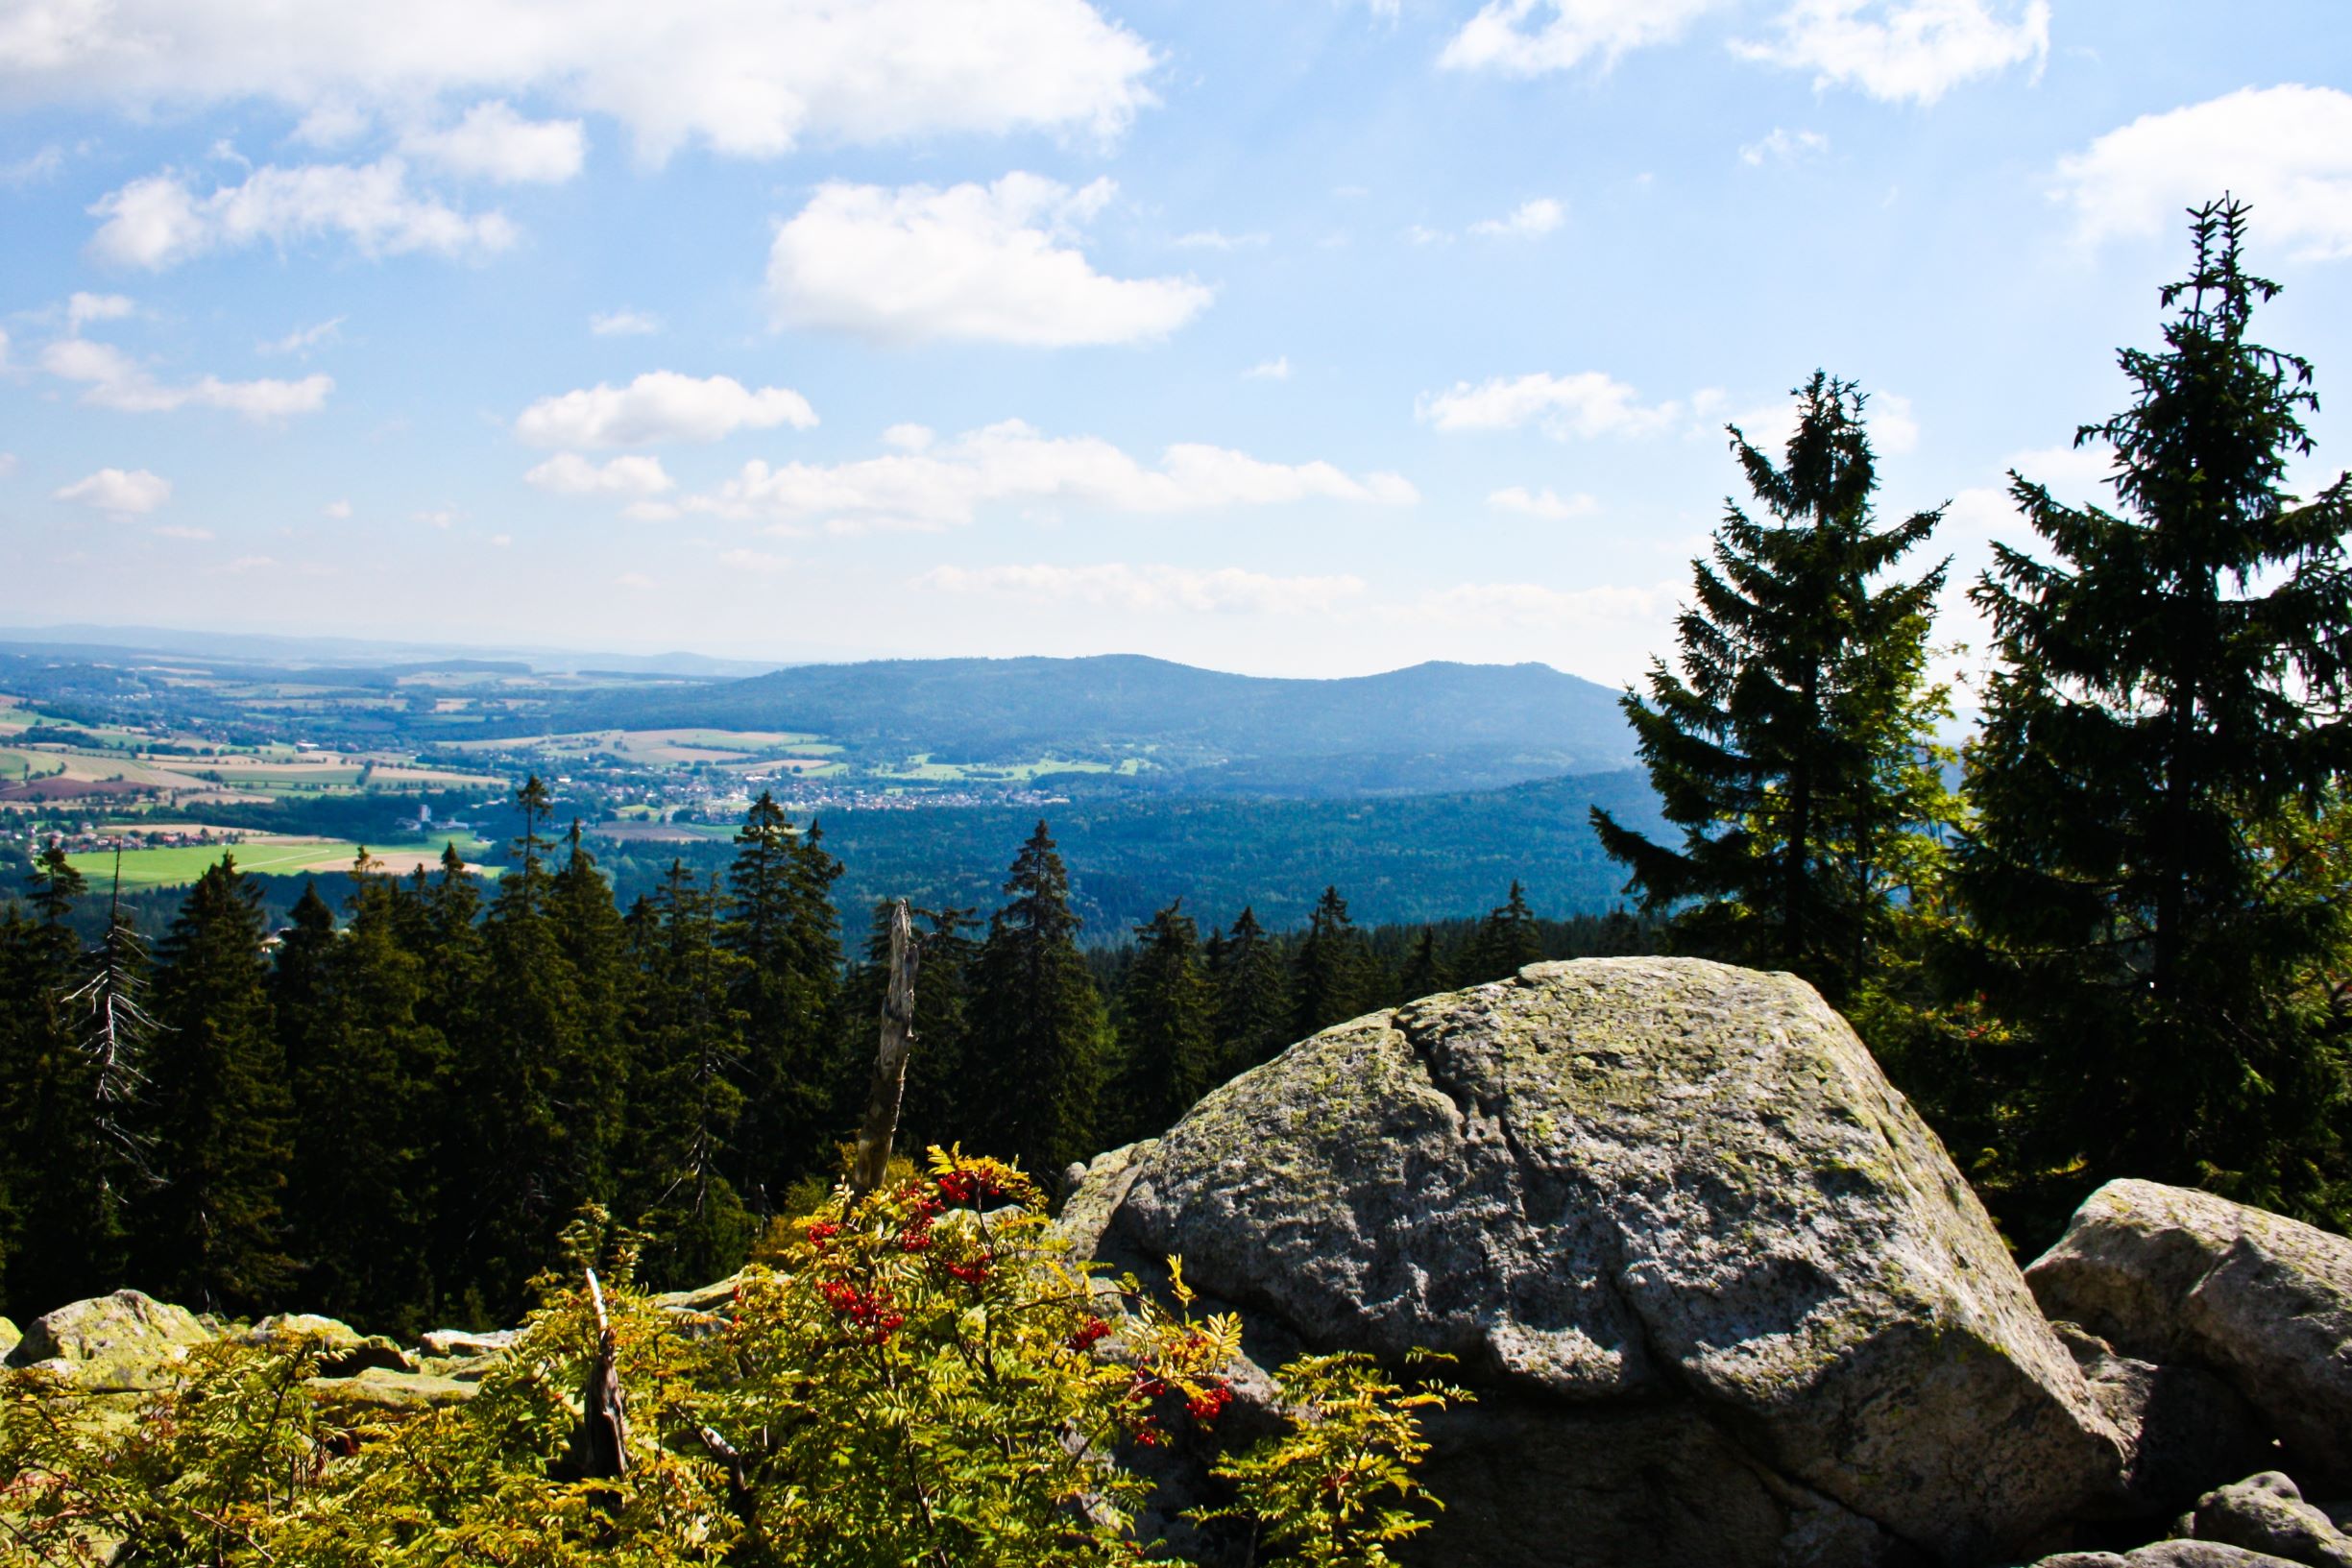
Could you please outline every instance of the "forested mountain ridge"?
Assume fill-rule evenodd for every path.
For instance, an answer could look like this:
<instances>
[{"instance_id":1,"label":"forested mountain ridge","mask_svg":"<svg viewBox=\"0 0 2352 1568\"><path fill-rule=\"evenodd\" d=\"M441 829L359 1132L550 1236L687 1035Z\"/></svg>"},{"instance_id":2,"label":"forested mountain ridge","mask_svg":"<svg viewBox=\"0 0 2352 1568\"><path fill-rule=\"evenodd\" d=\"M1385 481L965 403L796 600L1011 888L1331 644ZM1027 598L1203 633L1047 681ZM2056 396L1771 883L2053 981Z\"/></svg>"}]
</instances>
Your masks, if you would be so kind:
<instances>
[{"instance_id":1,"label":"forested mountain ridge","mask_svg":"<svg viewBox=\"0 0 2352 1568\"><path fill-rule=\"evenodd\" d=\"M565 717L575 728L687 726L813 733L853 750L920 753L982 763L1046 756L1146 763L1144 778L1175 783L1187 792L1321 793L1334 786L1351 794L1475 787L1628 766L1635 753L1614 689L1538 663L1485 665L1433 662L1374 675L1326 680L1265 678L1203 669L1140 655L1082 658L904 660L794 666L737 681L654 693L611 693L585 699Z\"/></svg>"}]
</instances>

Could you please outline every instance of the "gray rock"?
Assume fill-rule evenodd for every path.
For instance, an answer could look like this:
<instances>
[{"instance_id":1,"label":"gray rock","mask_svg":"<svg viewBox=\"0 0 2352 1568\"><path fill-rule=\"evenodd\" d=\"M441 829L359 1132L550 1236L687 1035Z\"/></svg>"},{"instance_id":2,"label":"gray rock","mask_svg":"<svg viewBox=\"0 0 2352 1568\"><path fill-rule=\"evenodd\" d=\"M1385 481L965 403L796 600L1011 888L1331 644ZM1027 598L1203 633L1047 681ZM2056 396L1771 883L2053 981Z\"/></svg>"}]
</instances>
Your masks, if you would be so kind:
<instances>
[{"instance_id":1,"label":"gray rock","mask_svg":"<svg viewBox=\"0 0 2352 1568\"><path fill-rule=\"evenodd\" d=\"M2225 1543L2292 1560L2316 1568L2352 1568L2352 1542L2322 1510L2303 1501L2297 1487L2285 1474L2265 1472L2207 1493L2197 1501L2192 1529L2195 1539Z\"/></svg>"},{"instance_id":2,"label":"gray rock","mask_svg":"<svg viewBox=\"0 0 2352 1568\"><path fill-rule=\"evenodd\" d=\"M12 1321L5 1316L0 1316L0 1363L5 1363L7 1359L23 1337Z\"/></svg>"},{"instance_id":3,"label":"gray rock","mask_svg":"<svg viewBox=\"0 0 2352 1568\"><path fill-rule=\"evenodd\" d=\"M88 1391L127 1391L163 1387L171 1382L188 1348L215 1337L192 1313L127 1289L109 1295L70 1303L34 1320L6 1360L16 1367L48 1363Z\"/></svg>"},{"instance_id":4,"label":"gray rock","mask_svg":"<svg viewBox=\"0 0 2352 1568\"><path fill-rule=\"evenodd\" d=\"M2070 1552L2041 1558L2031 1568L2123 1568L2127 1560L2121 1555L2103 1552Z\"/></svg>"},{"instance_id":5,"label":"gray rock","mask_svg":"<svg viewBox=\"0 0 2352 1568\"><path fill-rule=\"evenodd\" d=\"M469 1400L478 1391L475 1384L431 1373L404 1372L373 1366L348 1377L314 1377L307 1384L322 1408L365 1412L402 1414L449 1407Z\"/></svg>"},{"instance_id":6,"label":"gray rock","mask_svg":"<svg viewBox=\"0 0 2352 1568\"><path fill-rule=\"evenodd\" d=\"M2194 1365L2161 1365L2122 1355L2103 1340L2073 1324L2062 1321L2051 1325L2083 1372L2096 1402L2127 1441L2123 1512L2146 1515L2174 1513L2225 1478L2241 1476L2273 1462L2276 1446L2262 1416L2218 1376Z\"/></svg>"},{"instance_id":7,"label":"gray rock","mask_svg":"<svg viewBox=\"0 0 2352 1568\"><path fill-rule=\"evenodd\" d=\"M309 1314L283 1314L263 1317L244 1337L255 1343L306 1341L317 1354L319 1375L328 1378L348 1378L372 1368L412 1373L419 1369L416 1357L385 1336L364 1336L339 1320Z\"/></svg>"},{"instance_id":8,"label":"gray rock","mask_svg":"<svg viewBox=\"0 0 2352 1568\"><path fill-rule=\"evenodd\" d=\"M1693 960L1612 959L1532 966L1515 977L1337 1025L1213 1093L1158 1143L1093 1163L1064 1213L1075 1244L1113 1263L1180 1254L1190 1282L1277 1321L1305 1343L1398 1356L1418 1345L1461 1356L1466 1375L1511 1400L1447 1415L1429 1477L1451 1506L1427 1539L1427 1560L1537 1565L1815 1562L1856 1568L1921 1549L1956 1563L2017 1548L2122 1481L2124 1443L2040 1314L1973 1193L1845 1023L1799 980Z\"/></svg>"},{"instance_id":9,"label":"gray rock","mask_svg":"<svg viewBox=\"0 0 2352 1568\"><path fill-rule=\"evenodd\" d=\"M2186 1539L2174 1539L2150 1544L2124 1555L2126 1568L2297 1568L2291 1560L2221 1543Z\"/></svg>"},{"instance_id":10,"label":"gray rock","mask_svg":"<svg viewBox=\"0 0 2352 1568\"><path fill-rule=\"evenodd\" d=\"M449 1329L426 1332L420 1339L420 1345L425 1356L446 1360L467 1360L499 1354L510 1348L517 1337L517 1331L511 1329L477 1333Z\"/></svg>"},{"instance_id":11,"label":"gray rock","mask_svg":"<svg viewBox=\"0 0 2352 1568\"><path fill-rule=\"evenodd\" d=\"M2078 1322L2127 1355L2158 1363L2196 1363L2221 1376L2259 1411L2289 1447L2291 1467L2332 1484L2352 1484L2352 1241L2205 1193L2134 1180L2111 1181L2086 1200L2058 1242L2027 1270L2027 1280L2049 1315Z\"/></svg>"}]
</instances>

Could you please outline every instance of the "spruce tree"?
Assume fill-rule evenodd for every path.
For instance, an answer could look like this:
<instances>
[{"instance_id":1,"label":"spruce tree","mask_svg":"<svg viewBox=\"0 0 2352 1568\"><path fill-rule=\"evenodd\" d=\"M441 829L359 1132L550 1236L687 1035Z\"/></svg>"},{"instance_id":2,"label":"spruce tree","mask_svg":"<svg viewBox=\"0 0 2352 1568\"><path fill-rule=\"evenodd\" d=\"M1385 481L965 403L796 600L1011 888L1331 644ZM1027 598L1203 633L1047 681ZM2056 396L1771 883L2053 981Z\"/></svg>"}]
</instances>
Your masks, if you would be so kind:
<instances>
[{"instance_id":1,"label":"spruce tree","mask_svg":"<svg viewBox=\"0 0 2352 1568\"><path fill-rule=\"evenodd\" d=\"M798 831L767 791L748 808L727 877L726 915L719 939L745 963L735 971L733 1006L745 1020L745 1048L735 1073L745 1105L730 1173L736 1188L756 1213L771 1214L784 1187L798 1175L829 1170L835 1118L827 1069L839 979L839 933L830 891L841 869L823 849L816 826Z\"/></svg>"},{"instance_id":2,"label":"spruce tree","mask_svg":"<svg viewBox=\"0 0 2352 1568\"><path fill-rule=\"evenodd\" d=\"M2310 363L2253 341L2249 318L2278 288L2243 268L2246 206L2226 199L2194 211L2192 274L2162 291L2164 349L2120 353L2133 395L2127 410L2075 437L2111 446L2116 510L2062 505L2042 486L2013 473L2011 493L2042 542L2038 555L2004 546L1972 595L1993 622L1998 659L1968 776L1976 824L1957 859L1963 903L1990 943L1996 1002L2031 1040L2030 1094L2042 1170L2081 1165L2071 1191L2116 1174L2202 1184L2339 1225L2345 1219L2343 1003L2333 980L2350 952L2340 888L2310 885L2352 748L2344 706L2352 590L2342 537L2352 519L2352 482L2342 476L2306 503L2283 491L2288 462L2314 449L2300 417L2316 406Z\"/></svg>"},{"instance_id":3,"label":"spruce tree","mask_svg":"<svg viewBox=\"0 0 2352 1568\"><path fill-rule=\"evenodd\" d=\"M21 1319L121 1285L126 1259L125 1203L144 1180L127 1097L142 1087L139 1063L117 1054L110 1064L104 1058L108 1000L93 995L93 982L107 980L110 998L135 1005L145 968L145 952L118 913L98 950L85 954L69 922L85 883L54 842L36 860L32 877L33 919L12 905L0 921L0 1257L7 1313ZM123 1020L134 1034L139 1021Z\"/></svg>"},{"instance_id":4,"label":"spruce tree","mask_svg":"<svg viewBox=\"0 0 2352 1568\"><path fill-rule=\"evenodd\" d=\"M624 1206L645 1237L644 1266L649 1282L667 1288L686 1288L725 1276L740 1266L752 1236L752 1219L725 1172L744 1101L736 1076L744 1047L744 1020L732 1004L748 959L719 945L717 893L675 860L656 895L632 911L631 932L641 971L638 994L639 1072L631 1099L630 1194Z\"/></svg>"},{"instance_id":5,"label":"spruce tree","mask_svg":"<svg viewBox=\"0 0 2352 1568\"><path fill-rule=\"evenodd\" d=\"M1373 958L1363 933L1353 925L1345 900L1334 887L1327 887L1310 915L1309 927L1292 960L1293 1039L1302 1039L1333 1025L1357 1017L1374 1005L1378 987Z\"/></svg>"},{"instance_id":6,"label":"spruce tree","mask_svg":"<svg viewBox=\"0 0 2352 1568\"><path fill-rule=\"evenodd\" d=\"M1779 465L1731 426L1732 446L1769 520L1757 521L1733 501L1715 534L1710 561L1694 562L1695 601L1678 619L1679 673L1655 661L1645 699L1630 690L1622 701L1665 819L1683 831L1679 848L1654 843L1595 807L1590 817L1605 852L1627 866L1645 913L1675 914L1676 940L1685 951L1797 973L1842 1004L1868 977L1893 919L1910 836L1944 807L1931 747L1932 722L1947 712L1944 691L1926 677L1932 610L1945 568L1883 585L1879 580L1933 533L1941 510L1921 512L1887 529L1875 526L1876 468L1858 389L1817 372L1800 390L1799 421Z\"/></svg>"},{"instance_id":7,"label":"spruce tree","mask_svg":"<svg viewBox=\"0 0 2352 1568\"><path fill-rule=\"evenodd\" d=\"M564 1107L560 1200L573 1207L610 1204L617 1192L621 1141L633 1053L629 1028L630 988L636 974L624 963L621 923L610 886L584 843L581 824L575 819L567 833L565 861L549 881L548 912L555 942L564 959L571 989L570 1030L563 1041L564 1054L555 1065L557 1096Z\"/></svg>"},{"instance_id":8,"label":"spruce tree","mask_svg":"<svg viewBox=\"0 0 2352 1568\"><path fill-rule=\"evenodd\" d=\"M1294 1040L1289 969L1278 943L1260 926L1251 907L1246 906L1235 918L1229 930L1211 940L1208 958L1215 992L1215 1026L1219 1057L1216 1077L1222 1082L1274 1056Z\"/></svg>"},{"instance_id":9,"label":"spruce tree","mask_svg":"<svg viewBox=\"0 0 2352 1568\"><path fill-rule=\"evenodd\" d=\"M984 1150L1052 1180L1070 1162L1091 1155L1101 1057L1106 1025L1101 1001L1076 941L1080 923L1070 907L1067 873L1042 820L1016 856L1004 888L1009 902L993 916L977 960L973 1009L973 1067L990 1099L979 1120Z\"/></svg>"},{"instance_id":10,"label":"spruce tree","mask_svg":"<svg viewBox=\"0 0 2352 1568\"><path fill-rule=\"evenodd\" d=\"M143 1123L158 1182L134 1206L135 1277L154 1294L206 1311L251 1312L272 1304L291 1275L281 1201L290 1159L290 1104L271 1014L260 890L226 855L193 884L159 950L155 1011L160 1027L149 1056Z\"/></svg>"},{"instance_id":11,"label":"spruce tree","mask_svg":"<svg viewBox=\"0 0 2352 1568\"><path fill-rule=\"evenodd\" d=\"M314 881L305 880L303 893L289 912L289 924L281 932L271 974L271 1003L282 1061L290 1082L299 1082L330 1049L328 1042L339 1022L340 1011L334 995L336 932L335 913L319 893ZM368 864L364 848L353 872L364 876Z\"/></svg>"},{"instance_id":12,"label":"spruce tree","mask_svg":"<svg viewBox=\"0 0 2352 1568\"><path fill-rule=\"evenodd\" d=\"M1525 966L1542 958L1541 931L1525 900L1521 883L1515 879L1510 885L1507 901L1483 917L1471 941L1465 978L1467 983L1479 983L1511 977Z\"/></svg>"},{"instance_id":13,"label":"spruce tree","mask_svg":"<svg viewBox=\"0 0 2352 1568\"><path fill-rule=\"evenodd\" d=\"M278 992L295 1106L293 1176L286 1199L302 1270L301 1297L305 1307L375 1331L407 1335L434 1325L450 1269L436 1250L433 1220L445 1175L435 1142L448 1111L449 1050L441 1032L420 1015L427 993L442 981L404 942L403 896L393 881L363 861L355 870L348 929L326 949L324 983L304 986L315 1022L298 1031L284 1026L296 938L290 933L279 951Z\"/></svg>"},{"instance_id":14,"label":"spruce tree","mask_svg":"<svg viewBox=\"0 0 2352 1568\"><path fill-rule=\"evenodd\" d=\"M1204 968L1196 923L1180 910L1180 899L1158 911L1150 922L1134 929L1139 942L1119 995L1116 1031L1122 1065L1105 1121L1104 1137L1123 1142L1158 1135L1174 1123L1215 1084L1214 991Z\"/></svg>"},{"instance_id":15,"label":"spruce tree","mask_svg":"<svg viewBox=\"0 0 2352 1568\"><path fill-rule=\"evenodd\" d=\"M1423 926L1418 937L1412 953L1400 975L1397 990L1400 1001L1410 1001L1454 989L1457 984L1453 970L1440 951L1435 928Z\"/></svg>"},{"instance_id":16,"label":"spruce tree","mask_svg":"<svg viewBox=\"0 0 2352 1568\"><path fill-rule=\"evenodd\" d=\"M462 1153L466 1203L452 1208L453 1228L462 1231L461 1270L480 1291L480 1313L501 1320L523 1304L528 1279L554 1258L560 1231L583 1203L610 1196L588 1188L578 1134L594 1138L602 1128L601 1107L591 1106L583 1119L566 1097L575 1089L585 1022L576 976L550 915L552 875L546 866L552 844L539 832L551 805L546 787L533 776L516 794L523 824L481 933L482 983L458 1067L457 1098L465 1136Z\"/></svg>"}]
</instances>

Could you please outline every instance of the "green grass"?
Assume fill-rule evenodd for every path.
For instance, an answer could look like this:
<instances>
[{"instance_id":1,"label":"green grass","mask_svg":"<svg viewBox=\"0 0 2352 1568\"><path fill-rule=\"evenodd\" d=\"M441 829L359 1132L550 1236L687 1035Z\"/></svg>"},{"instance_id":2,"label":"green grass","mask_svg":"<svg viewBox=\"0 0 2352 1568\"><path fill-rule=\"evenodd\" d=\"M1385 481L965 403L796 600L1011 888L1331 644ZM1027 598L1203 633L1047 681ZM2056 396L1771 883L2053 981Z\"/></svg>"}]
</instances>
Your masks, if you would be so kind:
<instances>
[{"instance_id":1,"label":"green grass","mask_svg":"<svg viewBox=\"0 0 2352 1568\"><path fill-rule=\"evenodd\" d=\"M190 885L228 853L241 869L254 874L283 875L349 870L360 846L352 841L336 840L298 844L255 843L126 850L121 856L122 886L127 890ZM93 889L110 886L115 865L114 853L101 850L71 855L68 860ZM405 854L438 856L444 840L389 845L370 844L370 854L380 856ZM461 840L458 851L470 858L490 847L481 839Z\"/></svg>"}]
</instances>

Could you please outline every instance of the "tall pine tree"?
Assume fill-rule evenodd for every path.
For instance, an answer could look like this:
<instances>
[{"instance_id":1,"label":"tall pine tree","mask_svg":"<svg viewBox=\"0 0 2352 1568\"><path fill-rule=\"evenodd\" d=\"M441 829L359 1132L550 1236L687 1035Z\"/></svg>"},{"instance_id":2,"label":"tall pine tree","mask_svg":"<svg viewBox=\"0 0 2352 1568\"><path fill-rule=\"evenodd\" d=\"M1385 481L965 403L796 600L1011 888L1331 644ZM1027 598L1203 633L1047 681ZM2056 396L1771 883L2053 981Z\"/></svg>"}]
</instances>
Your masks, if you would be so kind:
<instances>
[{"instance_id":1,"label":"tall pine tree","mask_svg":"<svg viewBox=\"0 0 2352 1568\"><path fill-rule=\"evenodd\" d=\"M1327 887L1310 915L1309 928L1295 952L1292 964L1293 1039L1302 1039L1335 1024L1357 1017L1373 1006L1379 990L1373 956L1362 932L1353 924L1346 902L1335 887Z\"/></svg>"},{"instance_id":2,"label":"tall pine tree","mask_svg":"<svg viewBox=\"0 0 2352 1568\"><path fill-rule=\"evenodd\" d=\"M1479 983L1511 977L1523 966L1542 959L1541 932L1525 899L1521 883L1514 879L1505 904L1490 911L1480 922L1473 936L1466 962L1467 983Z\"/></svg>"},{"instance_id":3,"label":"tall pine tree","mask_svg":"<svg viewBox=\"0 0 2352 1568\"><path fill-rule=\"evenodd\" d=\"M1139 942L1118 998L1117 1037L1123 1064L1104 1118L1104 1137L1124 1142L1159 1135L1215 1085L1214 992L1204 967L1197 928L1177 901L1158 911L1150 922L1134 929Z\"/></svg>"},{"instance_id":4,"label":"tall pine tree","mask_svg":"<svg viewBox=\"0 0 2352 1568\"><path fill-rule=\"evenodd\" d=\"M2252 340L2250 315L2277 287L2243 268L2246 207L2226 199L2194 211L2192 274L2162 291L2165 348L2120 354L2134 396L2125 412L2077 432L2077 444L2108 443L2118 511L2066 506L2019 474L2011 492L2044 544L2039 556L2003 546L1972 595L1994 623L1998 660L1968 783L1977 820L1958 858L1963 902L1991 943L1998 1004L2028 1030L2043 1169L2084 1163L2073 1187L2121 1174L2202 1184L2339 1225L2346 1218L2344 1010L2336 984L2350 945L2340 889L2309 888L2311 868L2328 864L2317 831L2352 759L2344 706L2352 593L2342 535L2352 523L2352 482L2342 477L2306 503L2282 490L2289 460L2313 450L2300 416L2316 407L2310 364Z\"/></svg>"},{"instance_id":5,"label":"tall pine tree","mask_svg":"<svg viewBox=\"0 0 2352 1568\"><path fill-rule=\"evenodd\" d=\"M1711 562L1694 562L1695 601L1678 619L1680 673L1656 661L1647 679L1648 700L1630 691L1622 701L1666 819L1683 830L1679 848L1654 843L1595 807L1590 817L1606 853L1628 866L1645 912L1677 912L1677 941L1687 951L1798 973L1841 1003L1866 979L1898 904L1897 881L1908 869L1904 839L1943 807L1931 747L1932 722L1946 712L1943 691L1926 679L1932 607L1945 576L1941 566L1911 581L1878 581L1933 532L1941 511L1925 511L1883 530L1875 524L1876 468L1856 387L1817 372L1801 389L1798 422L1779 465L1732 427L1733 448L1769 520L1758 522L1732 501L1715 535Z\"/></svg>"},{"instance_id":6,"label":"tall pine tree","mask_svg":"<svg viewBox=\"0 0 2352 1568\"><path fill-rule=\"evenodd\" d=\"M290 1159L290 1104L269 1001L264 923L259 888L225 855L191 888L158 953L161 967L155 994L159 1031L149 1055L143 1122L158 1182L141 1194L134 1210L138 1279L152 1293L206 1311L252 1311L272 1302L290 1276L282 1201Z\"/></svg>"},{"instance_id":7,"label":"tall pine tree","mask_svg":"<svg viewBox=\"0 0 2352 1568\"><path fill-rule=\"evenodd\" d=\"M1259 924L1250 906L1244 906L1226 932L1211 940L1208 962L1216 993L1214 1021L1220 1059L1215 1075L1221 1082L1272 1058L1296 1039L1289 971L1279 945Z\"/></svg>"},{"instance_id":8,"label":"tall pine tree","mask_svg":"<svg viewBox=\"0 0 2352 1568\"><path fill-rule=\"evenodd\" d=\"M733 1004L749 959L719 945L718 894L675 860L656 895L632 913L632 929L641 975L638 990L638 1072L631 1100L630 1212L646 1237L644 1266L648 1281L665 1288L685 1288L721 1277L740 1267L751 1239L752 1219L725 1172L744 1101L737 1080L745 1023Z\"/></svg>"},{"instance_id":9,"label":"tall pine tree","mask_svg":"<svg viewBox=\"0 0 2352 1568\"><path fill-rule=\"evenodd\" d=\"M745 1048L736 1070L745 1105L730 1172L736 1188L757 1213L772 1213L784 1187L798 1175L830 1170L834 1118L826 1068L839 981L839 932L831 891L842 869L824 850L817 827L797 830L769 792L762 792L736 836L721 941L745 963L734 970L732 1006L745 1019Z\"/></svg>"},{"instance_id":10,"label":"tall pine tree","mask_svg":"<svg viewBox=\"0 0 2352 1568\"><path fill-rule=\"evenodd\" d=\"M1080 923L1069 905L1068 873L1042 820L1016 856L1004 888L1009 902L994 915L977 960L973 1014L973 1065L990 1098L981 1122L984 1150L1052 1180L1067 1163L1093 1154L1093 1126L1106 1022L1099 995L1075 941Z\"/></svg>"}]
</instances>

